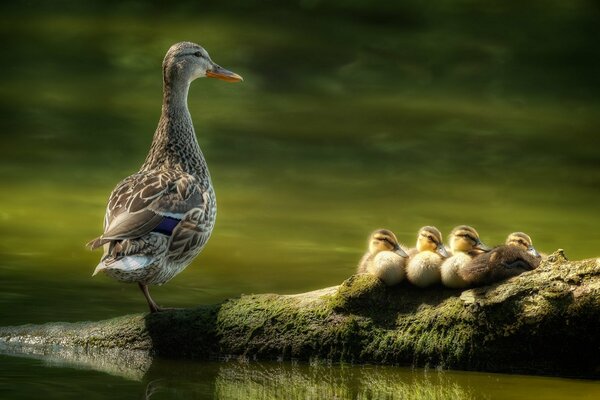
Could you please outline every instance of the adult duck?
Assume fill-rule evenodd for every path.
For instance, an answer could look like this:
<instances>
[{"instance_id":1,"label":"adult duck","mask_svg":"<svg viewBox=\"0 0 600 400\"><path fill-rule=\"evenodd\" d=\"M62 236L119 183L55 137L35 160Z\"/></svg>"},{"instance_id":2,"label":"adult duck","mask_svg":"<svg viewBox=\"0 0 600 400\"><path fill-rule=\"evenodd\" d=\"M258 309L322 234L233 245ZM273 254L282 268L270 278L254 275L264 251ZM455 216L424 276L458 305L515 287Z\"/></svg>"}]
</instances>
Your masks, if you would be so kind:
<instances>
[{"instance_id":1,"label":"adult duck","mask_svg":"<svg viewBox=\"0 0 600 400\"><path fill-rule=\"evenodd\" d=\"M101 271L119 281L138 284L146 299L151 312L162 311L150 296L148 285L162 285L182 271L201 251L210 237L216 218L216 200L207 164L198 144L187 102L190 83L197 78L208 77L233 82L241 81L242 77L221 67L213 62L205 49L194 43L183 42L173 45L168 51L163 62L163 102L161 115L150 150L140 170L120 182L110 195L104 221L104 233L87 244L92 249L103 247L104 253L93 275Z\"/></svg>"}]
</instances>

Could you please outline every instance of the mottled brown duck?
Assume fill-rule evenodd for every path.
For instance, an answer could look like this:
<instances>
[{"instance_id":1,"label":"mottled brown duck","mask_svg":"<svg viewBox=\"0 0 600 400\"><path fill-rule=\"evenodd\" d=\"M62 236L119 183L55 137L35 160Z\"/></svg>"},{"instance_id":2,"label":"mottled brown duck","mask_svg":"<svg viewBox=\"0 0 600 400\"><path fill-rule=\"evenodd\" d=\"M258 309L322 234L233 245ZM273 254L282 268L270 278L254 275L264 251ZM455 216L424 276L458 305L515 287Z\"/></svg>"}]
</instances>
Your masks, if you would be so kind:
<instances>
[{"instance_id":1,"label":"mottled brown duck","mask_svg":"<svg viewBox=\"0 0 600 400\"><path fill-rule=\"evenodd\" d=\"M479 286L486 285L503 280L537 268L541 260L541 256L533 246L530 236L522 232L514 232L509 235L504 245L496 247L489 252L475 257L463 268L459 270L460 276L467 282L469 286Z\"/></svg>"},{"instance_id":2,"label":"mottled brown duck","mask_svg":"<svg viewBox=\"0 0 600 400\"><path fill-rule=\"evenodd\" d=\"M102 235L88 243L91 249L103 247L104 253L94 273L102 272L119 281L138 284L146 299L151 312L162 310L149 295L148 285L162 285L186 268L205 246L212 232L216 216L216 199L207 165L197 140L187 102L190 83L197 78L208 77L231 82L242 81L240 76L221 67L213 62L205 49L194 43L182 42L174 45L168 50L163 62L163 102L161 115L150 150L145 161L138 172L122 180L110 194L104 220L104 230Z\"/></svg>"}]
</instances>

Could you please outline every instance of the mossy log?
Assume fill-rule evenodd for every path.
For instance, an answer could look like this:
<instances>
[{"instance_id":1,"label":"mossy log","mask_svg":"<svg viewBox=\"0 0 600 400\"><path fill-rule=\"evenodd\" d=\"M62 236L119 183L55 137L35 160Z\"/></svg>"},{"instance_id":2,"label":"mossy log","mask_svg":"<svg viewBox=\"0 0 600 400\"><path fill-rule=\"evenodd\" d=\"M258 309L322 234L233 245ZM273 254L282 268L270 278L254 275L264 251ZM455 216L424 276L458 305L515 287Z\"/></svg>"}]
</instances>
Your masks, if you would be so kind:
<instances>
[{"instance_id":1,"label":"mossy log","mask_svg":"<svg viewBox=\"0 0 600 400\"><path fill-rule=\"evenodd\" d=\"M462 291L439 288L421 289L404 284L389 288L370 275L354 275L338 286L298 295L245 295L217 305L143 315L130 315L98 322L56 323L0 328L0 351L21 354L31 353L93 360L104 355L125 358L127 362L143 364L154 356L176 358L213 359L233 356L251 359L266 359L361 363L380 363L487 371L517 372L600 378L600 259L569 262L560 250L551 255L538 269L490 286Z\"/></svg>"}]
</instances>

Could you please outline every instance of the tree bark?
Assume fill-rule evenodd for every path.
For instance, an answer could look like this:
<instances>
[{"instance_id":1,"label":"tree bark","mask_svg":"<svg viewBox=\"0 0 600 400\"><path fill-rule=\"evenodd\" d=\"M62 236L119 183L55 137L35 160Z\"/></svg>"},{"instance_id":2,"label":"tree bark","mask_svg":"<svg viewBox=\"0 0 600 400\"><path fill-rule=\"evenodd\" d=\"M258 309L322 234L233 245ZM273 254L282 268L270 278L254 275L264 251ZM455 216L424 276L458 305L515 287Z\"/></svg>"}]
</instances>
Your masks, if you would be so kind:
<instances>
[{"instance_id":1,"label":"tree bark","mask_svg":"<svg viewBox=\"0 0 600 400\"><path fill-rule=\"evenodd\" d=\"M77 363L92 364L102 361L105 369L116 367L105 360L113 360L115 365L128 365L128 374L143 369L154 356L175 358L214 359L229 357L359 363L381 363L485 371L511 372L599 378L600 374L600 258L569 262L560 250L554 253L535 270L493 285L463 291L440 288L420 289L404 283L390 289L370 275L354 275L338 286L298 295L263 294L242 296L219 304L183 310L125 316L97 322L57 323L0 328L0 352L70 359Z\"/></svg>"}]
</instances>

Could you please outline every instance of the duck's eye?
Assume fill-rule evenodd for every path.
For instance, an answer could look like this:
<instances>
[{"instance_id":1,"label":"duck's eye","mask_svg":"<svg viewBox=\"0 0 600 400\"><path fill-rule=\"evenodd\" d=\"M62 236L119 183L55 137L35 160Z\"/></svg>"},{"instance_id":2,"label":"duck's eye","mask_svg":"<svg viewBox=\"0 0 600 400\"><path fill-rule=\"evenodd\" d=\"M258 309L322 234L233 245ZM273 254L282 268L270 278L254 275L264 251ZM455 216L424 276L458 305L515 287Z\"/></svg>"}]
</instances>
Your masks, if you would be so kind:
<instances>
[{"instance_id":1,"label":"duck's eye","mask_svg":"<svg viewBox=\"0 0 600 400\"><path fill-rule=\"evenodd\" d=\"M466 234L464 234L459 236L463 236L462 237L476 243L477 241L478 243L478 240L470 235Z\"/></svg>"},{"instance_id":2,"label":"duck's eye","mask_svg":"<svg viewBox=\"0 0 600 400\"><path fill-rule=\"evenodd\" d=\"M199 51L198 51L193 54L197 57L202 57L202 53Z\"/></svg>"}]
</instances>

